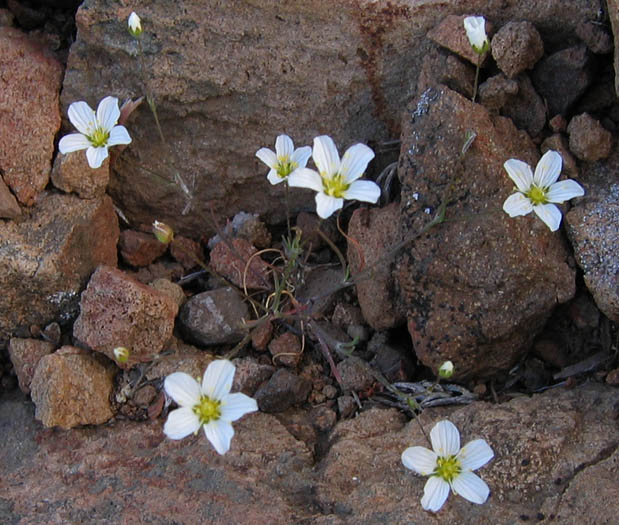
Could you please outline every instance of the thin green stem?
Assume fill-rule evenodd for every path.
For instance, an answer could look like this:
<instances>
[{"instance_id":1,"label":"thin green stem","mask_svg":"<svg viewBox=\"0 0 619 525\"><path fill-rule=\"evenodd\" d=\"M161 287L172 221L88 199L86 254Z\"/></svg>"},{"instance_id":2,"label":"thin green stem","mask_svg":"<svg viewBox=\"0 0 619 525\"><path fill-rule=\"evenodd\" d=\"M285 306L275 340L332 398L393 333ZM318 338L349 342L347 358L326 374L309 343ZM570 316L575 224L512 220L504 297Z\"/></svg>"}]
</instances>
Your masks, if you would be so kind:
<instances>
[{"instance_id":1,"label":"thin green stem","mask_svg":"<svg viewBox=\"0 0 619 525\"><path fill-rule=\"evenodd\" d=\"M475 78L474 85L472 101L473 103L475 102L477 93L479 76L481 59L481 55L479 54L478 53L477 61Z\"/></svg>"}]
</instances>

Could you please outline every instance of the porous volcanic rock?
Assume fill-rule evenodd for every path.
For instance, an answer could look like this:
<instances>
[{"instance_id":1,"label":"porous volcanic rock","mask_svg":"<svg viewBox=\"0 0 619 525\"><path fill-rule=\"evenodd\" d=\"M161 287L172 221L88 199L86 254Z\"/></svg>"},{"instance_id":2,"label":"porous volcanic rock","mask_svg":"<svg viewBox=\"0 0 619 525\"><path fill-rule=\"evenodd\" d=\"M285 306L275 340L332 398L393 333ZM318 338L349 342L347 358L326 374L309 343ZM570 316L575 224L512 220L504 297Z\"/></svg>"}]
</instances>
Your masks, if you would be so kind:
<instances>
[{"instance_id":1,"label":"porous volcanic rock","mask_svg":"<svg viewBox=\"0 0 619 525\"><path fill-rule=\"evenodd\" d=\"M73 320L77 314L79 295L91 274L99 264L115 265L117 261L118 221L111 199L106 196L99 199L83 200L73 195L52 194L43 197L26 217L18 222L0 221L0 286L3 292L0 296L0 340L17 330L35 324L43 326L53 320L63 323Z\"/></svg>"},{"instance_id":2,"label":"porous volcanic rock","mask_svg":"<svg viewBox=\"0 0 619 525\"><path fill-rule=\"evenodd\" d=\"M18 379L20 389L26 394L30 393L30 386L37 364L42 357L53 352L56 346L53 343L46 341L28 338L11 338L8 345L9 355Z\"/></svg>"},{"instance_id":3,"label":"porous volcanic rock","mask_svg":"<svg viewBox=\"0 0 619 525\"><path fill-rule=\"evenodd\" d=\"M567 129L569 136L569 145L570 149L579 159L592 162L608 157L612 150L613 141L612 134L602 126L600 122L587 113L583 113L572 118Z\"/></svg>"},{"instance_id":4,"label":"porous volcanic rock","mask_svg":"<svg viewBox=\"0 0 619 525\"><path fill-rule=\"evenodd\" d=\"M560 236L552 233L534 214L513 219L501 210L504 201L513 191L513 185L502 165L508 158L517 158L535 167L540 154L526 133L517 130L509 119L491 115L482 105L472 103L444 86L427 91L410 105L404 116L401 152L398 172L402 185L400 230L402 240L413 239L402 251L396 274L407 311L408 326L417 356L423 363L436 369L444 361L453 360L457 377L489 376L499 370L508 368L527 350L535 334L541 329L557 303L569 300L575 292L575 273L568 263L568 252ZM445 223L435 226L419 238L414 238L435 215L445 197L448 202ZM460 154L468 131L474 131L478 135L465 155Z\"/></svg>"},{"instance_id":5,"label":"porous volcanic rock","mask_svg":"<svg viewBox=\"0 0 619 525\"><path fill-rule=\"evenodd\" d=\"M492 55L498 66L509 78L513 78L522 72L533 67L544 54L544 49L541 37L534 25L527 21L511 22L500 28L492 38L491 45Z\"/></svg>"},{"instance_id":6,"label":"porous volcanic rock","mask_svg":"<svg viewBox=\"0 0 619 525\"><path fill-rule=\"evenodd\" d=\"M108 156L100 167L95 169L90 167L86 156L85 151L77 151L67 154L59 154L55 159L51 175L52 182L55 187L67 193L72 192L86 199L102 196L105 192L109 182L110 172L110 160Z\"/></svg>"}]
</instances>

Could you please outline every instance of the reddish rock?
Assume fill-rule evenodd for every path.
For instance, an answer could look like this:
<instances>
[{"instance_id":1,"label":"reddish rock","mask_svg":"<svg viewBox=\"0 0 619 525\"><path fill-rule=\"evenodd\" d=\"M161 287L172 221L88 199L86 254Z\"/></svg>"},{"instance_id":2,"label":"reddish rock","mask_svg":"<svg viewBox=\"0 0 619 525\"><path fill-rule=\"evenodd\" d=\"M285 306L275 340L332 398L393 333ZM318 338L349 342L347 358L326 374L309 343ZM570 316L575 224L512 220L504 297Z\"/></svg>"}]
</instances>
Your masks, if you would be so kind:
<instances>
[{"instance_id":1,"label":"reddish rock","mask_svg":"<svg viewBox=\"0 0 619 525\"><path fill-rule=\"evenodd\" d=\"M107 197L85 201L75 196L59 194L50 194L44 197L27 217L18 222L0 221L0 288L4 291L0 296L0 340L20 327L28 327L34 324L43 326L53 320L67 322L76 316L80 293L94 269L100 264L115 265L117 260L118 221L111 199Z\"/></svg>"},{"instance_id":2,"label":"reddish rock","mask_svg":"<svg viewBox=\"0 0 619 525\"><path fill-rule=\"evenodd\" d=\"M0 70L11 73L2 75L3 82L0 97L0 167L5 182L11 189L20 203L32 206L37 195L49 182L55 135L60 128L59 95L63 71L62 65L27 35L16 29L0 26Z\"/></svg>"},{"instance_id":3,"label":"reddish rock","mask_svg":"<svg viewBox=\"0 0 619 525\"><path fill-rule=\"evenodd\" d=\"M94 273L81 297L80 314L73 327L73 336L82 343L114 360L113 348L123 346L130 350L128 362L118 366L130 368L137 363L149 362L164 349L166 344L171 337L178 308L177 303L169 296L137 281L121 271L107 266L100 266Z\"/></svg>"},{"instance_id":4,"label":"reddish rock","mask_svg":"<svg viewBox=\"0 0 619 525\"><path fill-rule=\"evenodd\" d=\"M37 366L31 384L31 394L36 407L36 417L47 427L58 426L65 429L73 428L78 425L99 424L106 422L114 415L109 402L113 387L114 366L104 364L83 350L69 346L64 346L56 352L42 357Z\"/></svg>"},{"instance_id":5,"label":"reddish rock","mask_svg":"<svg viewBox=\"0 0 619 525\"><path fill-rule=\"evenodd\" d=\"M492 115L482 106L471 102L446 88L440 87L426 94L410 106L404 118L399 173L402 185L400 229L402 239L412 239L402 250L396 273L402 299L407 307L408 327L418 359L435 370L446 360L452 360L458 377L491 376L498 370L508 369L528 350L535 336L542 328L557 303L569 300L575 292L575 273L568 263L568 253L560 236L554 234L533 215L512 219L500 210L503 202L513 191L513 184L502 167L508 158L516 158L535 166L539 157L537 149L526 134L517 130L509 119ZM419 237L415 237L437 212L449 187L446 222L432 228ZM460 154L466 131L473 128L478 135L465 155Z\"/></svg>"},{"instance_id":6,"label":"reddish rock","mask_svg":"<svg viewBox=\"0 0 619 525\"><path fill-rule=\"evenodd\" d=\"M241 392L251 397L253 397L260 385L269 379L273 374L276 369L273 366L260 363L254 358L250 357L236 358L232 361L236 368L232 388L232 392Z\"/></svg>"},{"instance_id":7,"label":"reddish rock","mask_svg":"<svg viewBox=\"0 0 619 525\"><path fill-rule=\"evenodd\" d=\"M258 256L253 255L257 253L257 249L244 239L237 238L219 242L211 251L210 256L211 265L216 272L225 277L240 288L257 289L270 289L270 281L268 275L268 265Z\"/></svg>"},{"instance_id":8,"label":"reddish rock","mask_svg":"<svg viewBox=\"0 0 619 525\"><path fill-rule=\"evenodd\" d=\"M159 357L146 371L145 376L147 380L152 381L166 377L175 372L183 372L201 380L208 365L217 357L213 354L202 350L178 340L173 340L166 349L172 350L171 354L167 352Z\"/></svg>"},{"instance_id":9,"label":"reddish rock","mask_svg":"<svg viewBox=\"0 0 619 525\"><path fill-rule=\"evenodd\" d=\"M541 36L533 24L527 21L510 22L499 29L496 34L492 37L491 46L492 55L498 66L509 78L513 78L525 70L531 69L544 54L544 48Z\"/></svg>"},{"instance_id":10,"label":"reddish rock","mask_svg":"<svg viewBox=\"0 0 619 525\"><path fill-rule=\"evenodd\" d=\"M178 262L187 270L194 268L200 264L196 261L204 261L204 256L201 245L197 242L186 237L180 236L175 236L170 246L170 253L174 259Z\"/></svg>"},{"instance_id":11,"label":"reddish rock","mask_svg":"<svg viewBox=\"0 0 619 525\"><path fill-rule=\"evenodd\" d=\"M438 49L432 49L424 56L417 84L417 93L423 93L425 90L438 84L444 84L468 98L472 98L475 76L475 72L472 66L463 62L451 53Z\"/></svg>"},{"instance_id":12,"label":"reddish rock","mask_svg":"<svg viewBox=\"0 0 619 525\"><path fill-rule=\"evenodd\" d=\"M168 279L158 278L148 284L154 289L160 291L168 295L178 304L179 308L183 305L186 300L186 297L182 287L177 284L172 282Z\"/></svg>"},{"instance_id":13,"label":"reddish rock","mask_svg":"<svg viewBox=\"0 0 619 525\"><path fill-rule=\"evenodd\" d=\"M610 155L612 149L613 141L612 134L608 131L596 120L587 113L584 113L572 118L567 128L569 139L569 143L570 149L579 159L591 162L606 158Z\"/></svg>"},{"instance_id":14,"label":"reddish rock","mask_svg":"<svg viewBox=\"0 0 619 525\"><path fill-rule=\"evenodd\" d=\"M556 115L549 120L549 125L551 130L555 133L565 132L567 128L567 122L564 116L560 115Z\"/></svg>"},{"instance_id":15,"label":"reddish rock","mask_svg":"<svg viewBox=\"0 0 619 525\"><path fill-rule=\"evenodd\" d=\"M17 201L3 180L0 175L0 219L13 219L17 217L21 214L21 210Z\"/></svg>"},{"instance_id":16,"label":"reddish rock","mask_svg":"<svg viewBox=\"0 0 619 525\"><path fill-rule=\"evenodd\" d=\"M502 73L489 78L479 86L479 99L480 103L490 110L498 112L510 99L510 98L518 93L518 82L514 80L506 78Z\"/></svg>"},{"instance_id":17,"label":"reddish rock","mask_svg":"<svg viewBox=\"0 0 619 525\"><path fill-rule=\"evenodd\" d=\"M355 281L359 303L366 322L376 330L390 328L402 323L405 319L395 292L395 284L391 271L395 263L395 253L390 253L398 239L398 228L399 212L397 202L380 209L376 208L355 210L349 224L348 236L356 242L349 241L347 253L352 276Z\"/></svg>"},{"instance_id":18,"label":"reddish rock","mask_svg":"<svg viewBox=\"0 0 619 525\"><path fill-rule=\"evenodd\" d=\"M34 339L11 338L8 348L10 358L18 379L20 389L26 394L30 393L30 386L37 364L42 357L53 352L55 348L54 344L50 342Z\"/></svg>"},{"instance_id":19,"label":"reddish rock","mask_svg":"<svg viewBox=\"0 0 619 525\"><path fill-rule=\"evenodd\" d=\"M119 244L120 254L125 262L135 267L142 267L147 266L167 251L167 245L160 242L151 234L133 230L123 230L120 235Z\"/></svg>"},{"instance_id":20,"label":"reddish rock","mask_svg":"<svg viewBox=\"0 0 619 525\"><path fill-rule=\"evenodd\" d=\"M252 347L259 352L263 352L267 350L267 345L271 340L273 332L273 324L268 320L260 323L251 331Z\"/></svg>"},{"instance_id":21,"label":"reddish rock","mask_svg":"<svg viewBox=\"0 0 619 525\"><path fill-rule=\"evenodd\" d=\"M277 365L281 364L285 366L293 368L297 366L302 356L302 351L301 344L297 336L290 332L286 332L272 340L268 346L270 352L272 356L273 363Z\"/></svg>"},{"instance_id":22,"label":"reddish rock","mask_svg":"<svg viewBox=\"0 0 619 525\"><path fill-rule=\"evenodd\" d=\"M510 117L516 126L520 129L525 129L533 139L538 136L544 128L546 121L546 105L544 101L536 91L527 74L523 73L517 77L518 87L518 91L516 95L508 98L501 111L502 115Z\"/></svg>"},{"instance_id":23,"label":"reddish rock","mask_svg":"<svg viewBox=\"0 0 619 525\"><path fill-rule=\"evenodd\" d=\"M72 192L77 194L82 198L88 199L102 196L105 192L109 181L109 174L110 164L109 157L105 159L100 168L94 169L89 166L85 151L79 151L66 154L59 154L55 159L51 175L51 180L55 187L67 193Z\"/></svg>"},{"instance_id":24,"label":"reddish rock","mask_svg":"<svg viewBox=\"0 0 619 525\"><path fill-rule=\"evenodd\" d=\"M281 412L293 406L303 403L308 397L312 388L312 384L310 380L295 374L284 368L280 368L271 376L269 380L258 388L254 396L258 404L260 410L266 412Z\"/></svg>"},{"instance_id":25,"label":"reddish rock","mask_svg":"<svg viewBox=\"0 0 619 525\"><path fill-rule=\"evenodd\" d=\"M464 28L464 20L468 15L448 15L434 28L427 33L427 37L443 47L448 49L466 59L476 66L480 56L473 50ZM486 19L485 26L486 33L490 39L492 34L493 24ZM487 51L481 58L481 63L483 66L488 56Z\"/></svg>"}]
</instances>

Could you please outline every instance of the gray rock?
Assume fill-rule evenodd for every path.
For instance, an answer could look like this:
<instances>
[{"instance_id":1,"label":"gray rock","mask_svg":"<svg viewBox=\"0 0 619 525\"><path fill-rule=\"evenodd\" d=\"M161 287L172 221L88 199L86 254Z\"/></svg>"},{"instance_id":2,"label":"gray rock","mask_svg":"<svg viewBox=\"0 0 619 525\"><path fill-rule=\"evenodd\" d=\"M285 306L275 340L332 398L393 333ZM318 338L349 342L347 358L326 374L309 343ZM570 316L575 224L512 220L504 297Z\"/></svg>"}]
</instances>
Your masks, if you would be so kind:
<instances>
[{"instance_id":1,"label":"gray rock","mask_svg":"<svg viewBox=\"0 0 619 525\"><path fill-rule=\"evenodd\" d=\"M519 129L523 129L527 131L530 136L534 138L538 136L544 128L546 121L546 105L540 96L536 91L530 79L526 73L522 73L517 77L518 89L517 94L509 98L504 105L501 112L502 115L510 117Z\"/></svg>"},{"instance_id":2,"label":"gray rock","mask_svg":"<svg viewBox=\"0 0 619 525\"><path fill-rule=\"evenodd\" d=\"M227 287L200 293L193 296L184 304L180 311L179 320L180 327L189 339L200 345L235 344L242 340L247 332L244 321L250 318L247 306L238 293L231 288Z\"/></svg>"},{"instance_id":3,"label":"gray rock","mask_svg":"<svg viewBox=\"0 0 619 525\"><path fill-rule=\"evenodd\" d=\"M539 33L533 24L527 21L510 22L499 29L492 38L491 45L491 52L498 66L509 78L513 78L526 70L531 69L544 54L543 42Z\"/></svg>"},{"instance_id":4,"label":"gray rock","mask_svg":"<svg viewBox=\"0 0 619 525\"><path fill-rule=\"evenodd\" d=\"M259 387L254 396L258 404L260 410L266 412L281 412L293 406L301 404L306 400L310 393L312 388L312 384L310 380L304 377L299 376L285 369L278 369L270 378L268 381Z\"/></svg>"},{"instance_id":5,"label":"gray rock","mask_svg":"<svg viewBox=\"0 0 619 525\"><path fill-rule=\"evenodd\" d=\"M374 384L375 380L373 376L369 371L369 367L367 363L358 357L351 356L338 363L337 369L341 377L341 388L347 391L363 391L369 388Z\"/></svg>"},{"instance_id":6,"label":"gray rock","mask_svg":"<svg viewBox=\"0 0 619 525\"><path fill-rule=\"evenodd\" d=\"M479 99L480 103L490 110L498 111L507 103L510 98L518 93L518 82L512 79L508 79L502 73L489 78L479 86Z\"/></svg>"},{"instance_id":7,"label":"gray rock","mask_svg":"<svg viewBox=\"0 0 619 525\"><path fill-rule=\"evenodd\" d=\"M583 20L576 28L576 34L587 46L591 52L599 54L607 54L613 50L613 39L611 34L606 30L605 25L589 20ZM611 0L609 6L614 2Z\"/></svg>"}]
</instances>

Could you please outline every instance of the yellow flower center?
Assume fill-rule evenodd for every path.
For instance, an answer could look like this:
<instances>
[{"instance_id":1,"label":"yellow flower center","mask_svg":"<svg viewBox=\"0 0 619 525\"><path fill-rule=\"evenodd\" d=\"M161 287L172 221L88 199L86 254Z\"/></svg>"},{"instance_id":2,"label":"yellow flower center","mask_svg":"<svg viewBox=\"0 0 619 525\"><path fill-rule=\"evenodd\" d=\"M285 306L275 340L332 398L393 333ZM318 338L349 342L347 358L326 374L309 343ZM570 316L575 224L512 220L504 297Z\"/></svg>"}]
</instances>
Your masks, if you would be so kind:
<instances>
[{"instance_id":1,"label":"yellow flower center","mask_svg":"<svg viewBox=\"0 0 619 525\"><path fill-rule=\"evenodd\" d=\"M293 171L298 167L298 163L291 161L287 156L278 158L277 168L276 170L279 177L283 179L287 177Z\"/></svg>"},{"instance_id":2,"label":"yellow flower center","mask_svg":"<svg viewBox=\"0 0 619 525\"><path fill-rule=\"evenodd\" d=\"M538 205L547 203L548 201L546 197L546 189L542 188L532 185L531 187L525 194L530 200L534 205Z\"/></svg>"},{"instance_id":3,"label":"yellow flower center","mask_svg":"<svg viewBox=\"0 0 619 525\"><path fill-rule=\"evenodd\" d=\"M330 178L323 174L321 174L322 181L324 190L324 193L330 196L338 198L344 198L344 194L351 185L344 181L341 174L337 174Z\"/></svg>"},{"instance_id":4,"label":"yellow flower center","mask_svg":"<svg viewBox=\"0 0 619 525\"><path fill-rule=\"evenodd\" d=\"M109 131L106 130L98 126L94 131L88 138L91 143L94 147L102 147L106 145L109 138Z\"/></svg>"},{"instance_id":5,"label":"yellow flower center","mask_svg":"<svg viewBox=\"0 0 619 525\"><path fill-rule=\"evenodd\" d=\"M437 465L432 475L440 477L449 483L456 477L461 473L462 469L459 460L454 456L450 456L446 457L439 457L437 460Z\"/></svg>"},{"instance_id":6,"label":"yellow flower center","mask_svg":"<svg viewBox=\"0 0 619 525\"><path fill-rule=\"evenodd\" d=\"M210 399L208 396L202 395L198 404L196 404L193 408L194 413L198 416L201 425L209 423L211 421L218 420L221 416L221 401Z\"/></svg>"}]
</instances>

